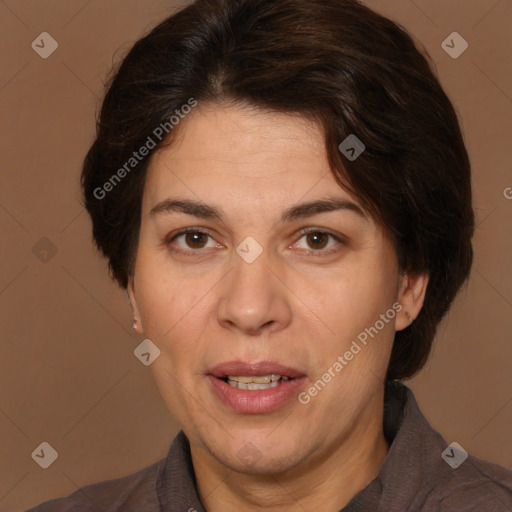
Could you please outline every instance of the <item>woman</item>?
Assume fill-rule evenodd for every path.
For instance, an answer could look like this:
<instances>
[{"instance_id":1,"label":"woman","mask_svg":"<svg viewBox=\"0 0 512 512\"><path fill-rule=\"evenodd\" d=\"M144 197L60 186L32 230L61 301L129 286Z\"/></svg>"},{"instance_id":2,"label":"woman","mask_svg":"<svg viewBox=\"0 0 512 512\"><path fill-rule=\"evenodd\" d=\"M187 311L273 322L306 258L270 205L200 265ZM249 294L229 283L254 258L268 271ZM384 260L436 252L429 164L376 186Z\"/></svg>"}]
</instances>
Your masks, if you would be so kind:
<instances>
[{"instance_id":1,"label":"woman","mask_svg":"<svg viewBox=\"0 0 512 512\"><path fill-rule=\"evenodd\" d=\"M415 375L426 363L437 327L471 271L474 218L471 203L470 165L455 112L428 63L402 28L352 0L199 0L163 22L135 44L112 79L102 107L97 136L85 160L82 179L86 207L92 219L94 241L108 259L113 278L127 291L134 314L134 329L145 338L144 352L165 402L182 427L172 443L167 457L131 475L85 487L66 498L44 503L32 511L96 510L281 511L503 511L512 509L512 472L468 454L459 445L449 445L425 420L410 389L399 381Z\"/></svg>"}]
</instances>

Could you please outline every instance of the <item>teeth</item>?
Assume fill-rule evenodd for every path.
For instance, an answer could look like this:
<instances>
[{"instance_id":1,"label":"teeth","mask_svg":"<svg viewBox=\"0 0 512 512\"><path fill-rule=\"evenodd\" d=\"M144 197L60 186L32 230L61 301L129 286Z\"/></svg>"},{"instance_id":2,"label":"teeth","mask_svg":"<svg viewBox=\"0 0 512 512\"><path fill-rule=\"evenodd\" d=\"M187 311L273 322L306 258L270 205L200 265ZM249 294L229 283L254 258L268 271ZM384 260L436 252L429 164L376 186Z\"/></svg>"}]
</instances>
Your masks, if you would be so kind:
<instances>
[{"instance_id":1,"label":"teeth","mask_svg":"<svg viewBox=\"0 0 512 512\"><path fill-rule=\"evenodd\" d=\"M277 375L269 375L265 376L228 376L228 384L236 388L246 390L263 390L279 386L281 384L280 380L285 381L289 380L289 377L284 377Z\"/></svg>"},{"instance_id":2,"label":"teeth","mask_svg":"<svg viewBox=\"0 0 512 512\"><path fill-rule=\"evenodd\" d=\"M288 377L283 377L279 375L273 375L257 376L228 376L229 380L235 381L246 384L251 383L263 384L267 384L271 382L278 382L281 378L284 380L288 380Z\"/></svg>"},{"instance_id":3,"label":"teeth","mask_svg":"<svg viewBox=\"0 0 512 512\"><path fill-rule=\"evenodd\" d=\"M275 381L271 382L267 384L249 383L244 383L231 380L228 380L228 384L233 387L244 390L263 390L279 386L281 382Z\"/></svg>"},{"instance_id":4,"label":"teeth","mask_svg":"<svg viewBox=\"0 0 512 512\"><path fill-rule=\"evenodd\" d=\"M244 390L263 390L279 386L281 384L278 382L271 382L267 384L247 383L247 384L235 381L228 380L228 384L233 387Z\"/></svg>"}]
</instances>

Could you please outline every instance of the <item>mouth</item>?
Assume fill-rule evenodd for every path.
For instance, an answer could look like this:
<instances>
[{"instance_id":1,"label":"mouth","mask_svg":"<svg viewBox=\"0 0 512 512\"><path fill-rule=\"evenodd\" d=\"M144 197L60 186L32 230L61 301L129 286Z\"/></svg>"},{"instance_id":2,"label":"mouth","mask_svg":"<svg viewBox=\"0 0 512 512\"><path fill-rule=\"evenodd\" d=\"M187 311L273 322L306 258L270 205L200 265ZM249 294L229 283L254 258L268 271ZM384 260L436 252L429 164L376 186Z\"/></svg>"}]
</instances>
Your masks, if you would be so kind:
<instances>
[{"instance_id":1,"label":"mouth","mask_svg":"<svg viewBox=\"0 0 512 512\"><path fill-rule=\"evenodd\" d=\"M297 369L274 362L267 362L249 363L241 361L231 361L216 366L208 371L206 375L211 383L213 392L224 404L238 412L253 413L259 413L270 412L281 407L288 402L291 398L306 381L306 374Z\"/></svg>"},{"instance_id":2,"label":"mouth","mask_svg":"<svg viewBox=\"0 0 512 512\"><path fill-rule=\"evenodd\" d=\"M258 390L263 390L273 388L278 386L283 382L290 380L290 377L271 374L273 375L257 376L229 376L222 379L226 383L235 388L240 389L253 391Z\"/></svg>"},{"instance_id":3,"label":"mouth","mask_svg":"<svg viewBox=\"0 0 512 512\"><path fill-rule=\"evenodd\" d=\"M282 380L288 380L301 377L306 377L305 373L295 368L287 366L277 362L265 361L250 363L239 360L235 360L219 364L207 371L207 375L211 375L220 379L225 379L244 384L256 383L265 385Z\"/></svg>"}]
</instances>

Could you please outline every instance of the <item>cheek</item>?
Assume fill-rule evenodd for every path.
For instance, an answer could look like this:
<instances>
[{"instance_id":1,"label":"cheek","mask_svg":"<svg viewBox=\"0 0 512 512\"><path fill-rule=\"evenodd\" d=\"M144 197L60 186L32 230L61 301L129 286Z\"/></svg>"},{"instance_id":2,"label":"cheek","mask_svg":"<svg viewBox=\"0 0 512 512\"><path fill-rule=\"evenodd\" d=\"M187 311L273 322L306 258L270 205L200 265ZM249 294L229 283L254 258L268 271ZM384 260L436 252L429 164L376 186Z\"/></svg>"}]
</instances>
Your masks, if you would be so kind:
<instances>
[{"instance_id":1,"label":"cheek","mask_svg":"<svg viewBox=\"0 0 512 512\"><path fill-rule=\"evenodd\" d=\"M165 266L156 252L152 251L144 245L142 240L137 257L136 271L136 296L145 335L151 339L151 336L158 337L172 329L174 325L184 314L183 310L190 309L187 303L188 297L183 291L182 283L175 273L171 274Z\"/></svg>"},{"instance_id":2,"label":"cheek","mask_svg":"<svg viewBox=\"0 0 512 512\"><path fill-rule=\"evenodd\" d=\"M346 261L346 265L323 282L323 294L316 291L319 302L320 316L329 327L334 334L334 343L325 344L321 367L330 368L339 356L347 355L347 360L343 364L343 379L339 379L333 388L343 385L355 390L360 384L360 379L366 380L370 370L377 375L384 374L395 333L394 326L396 311L392 308L396 301L396 270L393 265L393 261L378 257L370 258L355 255L353 259Z\"/></svg>"},{"instance_id":3,"label":"cheek","mask_svg":"<svg viewBox=\"0 0 512 512\"><path fill-rule=\"evenodd\" d=\"M169 352L173 350L175 344L172 340L179 340L182 348L190 347L190 342L195 335L195 331L202 325L198 317L201 313L200 297L195 294L188 295L184 293L178 293L176 284L165 286L162 282L150 287L142 293L141 317L145 335L162 346Z\"/></svg>"},{"instance_id":4,"label":"cheek","mask_svg":"<svg viewBox=\"0 0 512 512\"><path fill-rule=\"evenodd\" d=\"M169 371L176 375L185 369L194 367L194 363L200 359L202 344L210 313L208 311L209 304L205 297L209 289L208 283L204 282L197 286L188 280L164 279L153 278L145 280L146 285L139 290L141 319L144 330L144 335L157 345L161 353L157 361Z\"/></svg>"},{"instance_id":5,"label":"cheek","mask_svg":"<svg viewBox=\"0 0 512 512\"><path fill-rule=\"evenodd\" d=\"M381 314L391 307L396 296L395 291L395 282L392 277L393 273L382 263L360 261L353 265L347 265L343 270L329 274L329 279L325 281L322 291L318 290L318 299L321 303L321 311L329 312L329 317L335 321L338 325L366 327L369 322L374 323Z\"/></svg>"}]
</instances>

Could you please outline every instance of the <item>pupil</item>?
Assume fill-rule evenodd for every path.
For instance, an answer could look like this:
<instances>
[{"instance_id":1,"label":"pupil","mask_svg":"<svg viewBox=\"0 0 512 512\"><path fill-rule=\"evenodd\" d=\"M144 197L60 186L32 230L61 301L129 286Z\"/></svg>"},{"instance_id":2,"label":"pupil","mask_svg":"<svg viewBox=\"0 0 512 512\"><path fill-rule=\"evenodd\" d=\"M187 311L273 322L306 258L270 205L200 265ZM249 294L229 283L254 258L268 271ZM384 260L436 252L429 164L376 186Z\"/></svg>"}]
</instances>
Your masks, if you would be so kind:
<instances>
[{"instance_id":1,"label":"pupil","mask_svg":"<svg viewBox=\"0 0 512 512\"><path fill-rule=\"evenodd\" d=\"M201 245L200 239L204 236L202 233L196 233L198 232L194 233L188 233L187 236L187 244L192 245L197 244Z\"/></svg>"},{"instance_id":2,"label":"pupil","mask_svg":"<svg viewBox=\"0 0 512 512\"><path fill-rule=\"evenodd\" d=\"M324 239L326 238L324 234L322 233L311 233L309 236L311 237L310 240L313 239L324 238ZM313 245L319 246L320 245L313 241ZM325 246L325 242L324 244L320 244L321 248L322 248Z\"/></svg>"}]
</instances>

